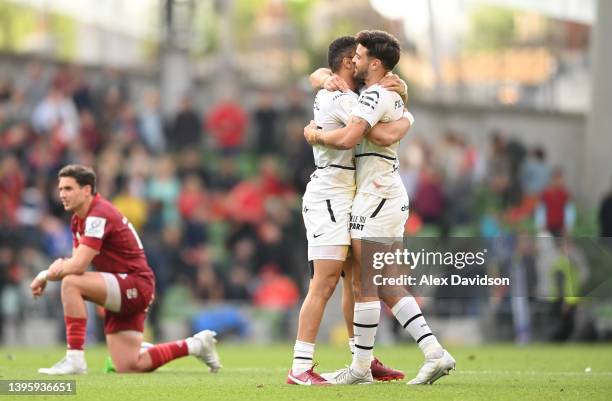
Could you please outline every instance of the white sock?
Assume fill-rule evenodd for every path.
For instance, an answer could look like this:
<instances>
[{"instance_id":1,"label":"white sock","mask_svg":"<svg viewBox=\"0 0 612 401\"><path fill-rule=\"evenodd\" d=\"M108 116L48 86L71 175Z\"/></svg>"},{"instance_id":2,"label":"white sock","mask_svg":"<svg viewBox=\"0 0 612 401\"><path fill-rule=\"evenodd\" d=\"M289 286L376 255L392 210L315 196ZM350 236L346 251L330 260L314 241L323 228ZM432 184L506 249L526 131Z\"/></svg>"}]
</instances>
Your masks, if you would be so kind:
<instances>
[{"instance_id":1,"label":"white sock","mask_svg":"<svg viewBox=\"0 0 612 401\"><path fill-rule=\"evenodd\" d=\"M354 337L350 337L348 341L349 348L352 355L354 355L355 351L355 344Z\"/></svg>"},{"instance_id":2,"label":"white sock","mask_svg":"<svg viewBox=\"0 0 612 401\"><path fill-rule=\"evenodd\" d=\"M188 351L189 355L199 355L201 351L201 349L202 343L198 340L192 337L188 337L190 338L185 339L186 345L187 343Z\"/></svg>"},{"instance_id":3,"label":"white sock","mask_svg":"<svg viewBox=\"0 0 612 401\"><path fill-rule=\"evenodd\" d=\"M66 353L66 357L69 359L84 359L84 350L67 350Z\"/></svg>"},{"instance_id":4,"label":"white sock","mask_svg":"<svg viewBox=\"0 0 612 401\"><path fill-rule=\"evenodd\" d=\"M373 355L373 351L377 329L380 318L380 313L381 309L379 300L371 302L355 303L354 312L354 333L355 349L351 369L355 371L358 375L365 375L370 368Z\"/></svg>"},{"instance_id":5,"label":"white sock","mask_svg":"<svg viewBox=\"0 0 612 401\"><path fill-rule=\"evenodd\" d=\"M391 311L398 321L417 343L420 348L423 352L426 358L440 358L443 354L443 349L432 332L423 316L416 300L411 296L407 296L402 298L392 307Z\"/></svg>"},{"instance_id":6,"label":"white sock","mask_svg":"<svg viewBox=\"0 0 612 401\"><path fill-rule=\"evenodd\" d=\"M312 360L313 360L315 344L311 343L304 342L297 340L294 346L294 352L292 368L292 373L296 375L300 374L312 368Z\"/></svg>"}]
</instances>

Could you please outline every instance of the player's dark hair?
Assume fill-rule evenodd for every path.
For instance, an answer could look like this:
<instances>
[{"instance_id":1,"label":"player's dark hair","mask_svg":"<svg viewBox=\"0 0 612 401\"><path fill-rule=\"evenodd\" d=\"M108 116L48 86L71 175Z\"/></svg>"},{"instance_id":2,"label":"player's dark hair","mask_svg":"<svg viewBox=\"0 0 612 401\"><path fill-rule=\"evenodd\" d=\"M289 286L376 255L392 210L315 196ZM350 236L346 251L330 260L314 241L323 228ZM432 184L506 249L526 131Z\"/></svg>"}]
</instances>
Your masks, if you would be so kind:
<instances>
[{"instance_id":1,"label":"player's dark hair","mask_svg":"<svg viewBox=\"0 0 612 401\"><path fill-rule=\"evenodd\" d=\"M65 177L70 177L75 179L78 184L82 187L86 185L90 185L92 190L91 193L96 195L96 175L92 168L86 166L73 164L74 165L68 165L64 167L60 170L58 174L58 178Z\"/></svg>"},{"instance_id":2,"label":"player's dark hair","mask_svg":"<svg viewBox=\"0 0 612 401\"><path fill-rule=\"evenodd\" d=\"M349 57L352 58L355 49L357 45L355 38L350 36L343 36L336 39L330 43L328 50L328 64L332 72L336 72L341 68L342 62L345 57Z\"/></svg>"},{"instance_id":3,"label":"player's dark hair","mask_svg":"<svg viewBox=\"0 0 612 401\"><path fill-rule=\"evenodd\" d=\"M356 36L356 41L368 50L368 56L376 58L380 60L385 68L389 71L393 69L399 61L400 57L400 48L399 41L392 35L384 31L376 30L365 30L360 32Z\"/></svg>"}]
</instances>

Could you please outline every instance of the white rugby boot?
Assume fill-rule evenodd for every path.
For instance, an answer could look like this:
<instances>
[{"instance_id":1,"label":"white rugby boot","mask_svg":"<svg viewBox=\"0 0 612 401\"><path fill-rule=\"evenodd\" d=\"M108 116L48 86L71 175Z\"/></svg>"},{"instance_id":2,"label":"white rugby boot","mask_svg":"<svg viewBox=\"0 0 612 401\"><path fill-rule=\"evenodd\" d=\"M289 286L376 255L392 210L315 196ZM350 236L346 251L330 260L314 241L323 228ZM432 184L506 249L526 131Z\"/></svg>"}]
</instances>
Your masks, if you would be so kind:
<instances>
[{"instance_id":1,"label":"white rugby boot","mask_svg":"<svg viewBox=\"0 0 612 401\"><path fill-rule=\"evenodd\" d=\"M456 365L455 359L444 349L442 357L436 358L426 359L419 371L414 379L410 380L407 384L412 385L432 384L445 375L449 374L451 369L454 370Z\"/></svg>"},{"instance_id":2,"label":"white rugby boot","mask_svg":"<svg viewBox=\"0 0 612 401\"><path fill-rule=\"evenodd\" d=\"M64 358L51 367L49 368L42 368L38 369L38 373L49 375L72 375L83 374L87 373L87 365L85 360L84 355L78 356L67 354Z\"/></svg>"},{"instance_id":3,"label":"white rugby boot","mask_svg":"<svg viewBox=\"0 0 612 401\"><path fill-rule=\"evenodd\" d=\"M370 369L366 374L362 376L359 375L353 370L348 366L343 369L338 370L334 372L321 374L321 376L330 383L335 384L372 384L374 380Z\"/></svg>"},{"instance_id":4,"label":"white rugby boot","mask_svg":"<svg viewBox=\"0 0 612 401\"><path fill-rule=\"evenodd\" d=\"M208 330L204 330L192 336L194 340L198 341L201 345L199 352L195 356L207 365L211 373L217 373L222 366L215 345L217 343L215 331Z\"/></svg>"}]
</instances>

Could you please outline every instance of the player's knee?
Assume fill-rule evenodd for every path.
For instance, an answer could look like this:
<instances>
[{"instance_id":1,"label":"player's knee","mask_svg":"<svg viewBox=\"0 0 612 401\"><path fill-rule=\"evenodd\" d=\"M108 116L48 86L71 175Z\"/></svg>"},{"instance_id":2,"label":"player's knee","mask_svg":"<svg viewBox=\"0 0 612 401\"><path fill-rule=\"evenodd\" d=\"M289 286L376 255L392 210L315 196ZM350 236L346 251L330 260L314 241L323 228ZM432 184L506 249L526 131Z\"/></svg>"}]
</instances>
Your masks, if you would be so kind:
<instances>
[{"instance_id":1,"label":"player's knee","mask_svg":"<svg viewBox=\"0 0 612 401\"><path fill-rule=\"evenodd\" d=\"M61 291L63 294L69 291L79 290L79 277L75 275L68 275L62 279L61 284Z\"/></svg>"},{"instance_id":2,"label":"player's knee","mask_svg":"<svg viewBox=\"0 0 612 401\"><path fill-rule=\"evenodd\" d=\"M333 293L336 287L339 278L331 275L322 278L313 282L312 290L314 296L315 295L325 299L329 299Z\"/></svg>"},{"instance_id":3,"label":"player's knee","mask_svg":"<svg viewBox=\"0 0 612 401\"><path fill-rule=\"evenodd\" d=\"M144 365L139 364L138 360L122 361L116 364L116 371L119 373L133 373L144 372L148 371Z\"/></svg>"}]
</instances>

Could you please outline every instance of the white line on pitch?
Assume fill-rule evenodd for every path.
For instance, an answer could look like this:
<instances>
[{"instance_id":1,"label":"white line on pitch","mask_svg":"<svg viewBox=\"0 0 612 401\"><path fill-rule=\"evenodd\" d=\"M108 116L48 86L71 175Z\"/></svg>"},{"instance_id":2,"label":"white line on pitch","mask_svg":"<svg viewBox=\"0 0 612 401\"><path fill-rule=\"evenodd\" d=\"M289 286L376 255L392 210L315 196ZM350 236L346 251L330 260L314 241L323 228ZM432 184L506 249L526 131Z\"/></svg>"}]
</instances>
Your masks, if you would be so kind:
<instances>
[{"instance_id":1,"label":"white line on pitch","mask_svg":"<svg viewBox=\"0 0 612 401\"><path fill-rule=\"evenodd\" d=\"M558 372L536 371L505 371L483 370L464 370L458 369L456 373L471 374L490 374L513 375L546 375L577 376L586 376L590 375L605 376L612 376L612 372L607 371L603 371L579 372L578 371L572 372Z\"/></svg>"}]
</instances>

